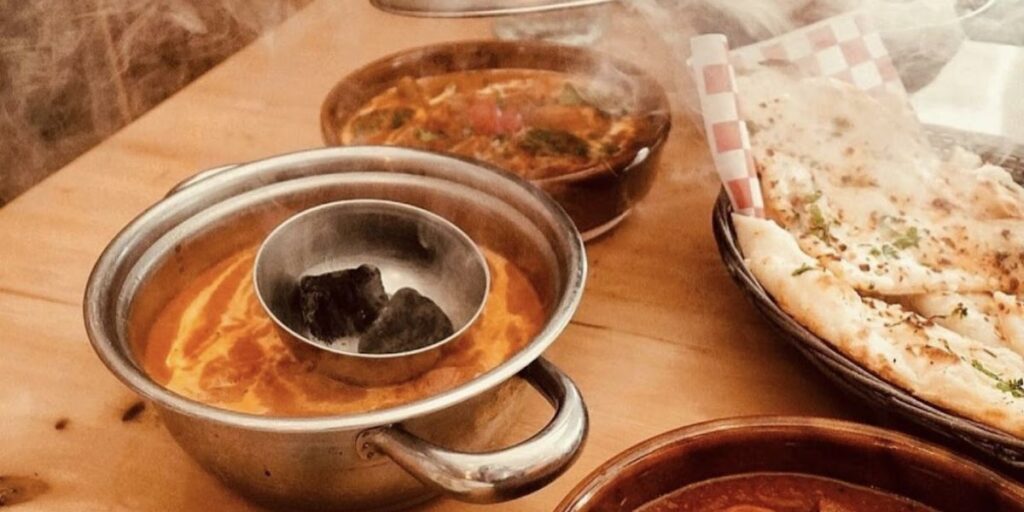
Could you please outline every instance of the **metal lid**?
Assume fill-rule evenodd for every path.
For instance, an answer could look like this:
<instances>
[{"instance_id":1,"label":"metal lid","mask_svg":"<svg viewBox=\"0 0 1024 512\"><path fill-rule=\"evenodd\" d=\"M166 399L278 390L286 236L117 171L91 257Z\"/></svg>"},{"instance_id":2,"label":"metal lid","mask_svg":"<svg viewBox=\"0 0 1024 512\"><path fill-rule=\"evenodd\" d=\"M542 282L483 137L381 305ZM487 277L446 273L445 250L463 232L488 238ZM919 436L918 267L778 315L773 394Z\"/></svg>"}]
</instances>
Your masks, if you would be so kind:
<instances>
[{"instance_id":1,"label":"metal lid","mask_svg":"<svg viewBox=\"0 0 1024 512\"><path fill-rule=\"evenodd\" d=\"M420 17L461 18L474 17L503 16L578 8L609 3L615 0L370 0L371 4L384 11L395 14Z\"/></svg>"}]
</instances>

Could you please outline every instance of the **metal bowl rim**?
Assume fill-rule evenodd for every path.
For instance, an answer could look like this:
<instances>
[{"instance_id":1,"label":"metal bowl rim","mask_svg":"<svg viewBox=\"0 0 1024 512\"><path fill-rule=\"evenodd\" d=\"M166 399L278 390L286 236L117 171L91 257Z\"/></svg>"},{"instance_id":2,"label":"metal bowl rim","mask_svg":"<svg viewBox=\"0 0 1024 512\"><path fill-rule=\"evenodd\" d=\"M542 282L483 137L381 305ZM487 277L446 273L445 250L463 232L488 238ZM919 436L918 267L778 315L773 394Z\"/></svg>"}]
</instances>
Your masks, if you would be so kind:
<instances>
[{"instance_id":1,"label":"metal bowl rim","mask_svg":"<svg viewBox=\"0 0 1024 512\"><path fill-rule=\"evenodd\" d=\"M403 358L438 349L464 334L478 319L485 307L487 300L486 290L490 290L491 279L489 267L479 246L462 230L446 219L424 208L396 201L375 199L350 199L320 204L301 211L286 219L268 233L259 247L253 264L252 277L255 294L263 309L275 324L279 328L303 342L315 348L357 359L388 360ZM266 301L259 285L258 270L266 246L274 236L293 222L296 222L306 215L310 215L318 211L331 208L339 208L344 205L385 205L389 208L400 209L413 215L427 218L442 226L470 247L484 273L484 295L472 313L452 334L429 345L412 350L393 353L367 353L346 351L315 341L297 332L280 319Z\"/></svg>"},{"instance_id":2,"label":"metal bowl rim","mask_svg":"<svg viewBox=\"0 0 1024 512\"><path fill-rule=\"evenodd\" d=\"M521 178L509 172L481 167L467 161L427 152L392 146L345 146L296 151L246 163L209 177L150 206L123 228L102 252L90 274L83 298L83 316L90 343L101 360L116 377L141 396L182 415L243 429L283 433L313 433L361 429L397 423L443 410L476 396L506 381L539 357L567 327L581 299L586 279L587 263L582 239L566 213L544 193ZM361 158L429 163L496 174L510 186L533 197L555 222L554 227L567 236L566 258L572 266L565 277L564 290L546 325L526 347L497 367L453 389L399 406L355 414L306 417L267 416L237 412L219 408L184 397L157 383L135 364L130 356L117 348L122 343L105 331L98 305L111 290L105 276L119 266L118 260L132 245L133 240L161 217L184 205L202 190L216 190L241 181L257 179L268 170L288 168L323 162L334 163L340 160Z\"/></svg>"}]
</instances>

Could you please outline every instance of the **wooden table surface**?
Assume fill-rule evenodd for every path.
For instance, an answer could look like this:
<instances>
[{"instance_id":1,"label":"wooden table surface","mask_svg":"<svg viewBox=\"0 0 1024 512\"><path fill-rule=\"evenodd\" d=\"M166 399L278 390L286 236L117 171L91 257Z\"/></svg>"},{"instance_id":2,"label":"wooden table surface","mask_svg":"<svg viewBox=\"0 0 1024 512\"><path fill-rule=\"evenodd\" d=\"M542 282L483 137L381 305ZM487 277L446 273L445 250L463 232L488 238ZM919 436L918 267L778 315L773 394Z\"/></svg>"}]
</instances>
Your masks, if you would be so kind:
<instances>
[{"instance_id":1,"label":"wooden table surface","mask_svg":"<svg viewBox=\"0 0 1024 512\"><path fill-rule=\"evenodd\" d=\"M13 510L81 511L256 510L217 482L175 445L149 406L139 411L138 398L108 373L90 348L83 328L81 299L90 268L114 233L178 181L203 168L322 145L317 122L321 99L337 79L368 61L400 49L443 40L490 37L490 21L451 21L399 18L377 12L361 1L320 0L7 206L0 211L0 496L11 482L38 482L37 494ZM589 406L593 430L576 466L550 486L520 500L489 507L495 511L550 511L584 476L613 455L650 436L695 422L742 415L789 414L855 417L857 409L769 330L728 277L718 257L710 229L710 211L718 186L708 166L706 148L682 115L678 117L654 190L619 229L588 247L590 274L584 300L572 324L546 355L576 380ZM543 423L548 413L538 399L518 428L524 436ZM482 509L440 498L418 509L433 511ZM675 62L647 63L664 70Z\"/></svg>"}]
</instances>

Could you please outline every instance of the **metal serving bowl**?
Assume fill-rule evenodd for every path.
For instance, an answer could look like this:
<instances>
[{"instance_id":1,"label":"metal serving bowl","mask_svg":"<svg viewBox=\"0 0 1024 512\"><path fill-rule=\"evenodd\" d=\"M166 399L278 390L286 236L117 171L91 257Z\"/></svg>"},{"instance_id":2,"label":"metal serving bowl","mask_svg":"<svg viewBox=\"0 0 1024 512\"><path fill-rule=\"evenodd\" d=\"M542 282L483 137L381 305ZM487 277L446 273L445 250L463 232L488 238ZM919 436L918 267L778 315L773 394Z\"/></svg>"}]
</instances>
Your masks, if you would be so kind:
<instances>
[{"instance_id":1,"label":"metal serving bowl","mask_svg":"<svg viewBox=\"0 0 1024 512\"><path fill-rule=\"evenodd\" d=\"M603 465L582 481L559 506L556 512L616 512L636 509L685 486L718 478L748 473L797 473L828 478L901 496L947 512L1024 512L1024 488L993 472L939 447L895 432L832 419L797 417L751 417L712 421L668 432L634 446Z\"/></svg>"},{"instance_id":2,"label":"metal serving bowl","mask_svg":"<svg viewBox=\"0 0 1024 512\"><path fill-rule=\"evenodd\" d=\"M392 510L444 494L468 501L485 502L515 498L541 487L562 473L573 462L584 441L588 426L585 404L570 379L540 357L568 323L580 300L587 266L581 239L566 214L544 194L517 177L448 157L394 147L350 147L304 151L205 173L187 182L131 222L112 241L96 263L83 298L86 328L96 353L119 380L153 403L174 439L205 468L250 498L279 507L342 510ZM400 406L358 414L312 417L266 417L223 410L174 394L152 379L139 365L140 341L158 312L184 285L215 262L243 248L257 245L272 228L297 212L323 203L355 198L397 201L427 209L456 225L478 243L506 257L525 271L543 300L547 323L528 345L498 367L454 389ZM530 382L557 409L549 424L533 437L512 447L499 449L524 397L522 381Z\"/></svg>"},{"instance_id":3,"label":"metal serving bowl","mask_svg":"<svg viewBox=\"0 0 1024 512\"><path fill-rule=\"evenodd\" d=\"M394 14L419 17L461 18L518 15L592 6L609 3L615 0L459 0L443 2L428 0L371 0L371 4L384 11Z\"/></svg>"},{"instance_id":4,"label":"metal serving bowl","mask_svg":"<svg viewBox=\"0 0 1024 512\"><path fill-rule=\"evenodd\" d=\"M418 78L469 70L506 69L547 70L579 76L591 76L627 91L634 106L631 111L642 118L634 145L614 158L558 176L534 180L533 183L552 196L567 212L587 240L592 239L615 227L649 191L656 175L658 159L671 127L670 107L664 90L655 79L632 64L589 49L547 43L519 41L459 41L411 49L381 58L348 75L333 88L324 100L321 111L321 128L324 140L329 145L341 145L341 127L371 99L407 76Z\"/></svg>"},{"instance_id":5,"label":"metal serving bowl","mask_svg":"<svg viewBox=\"0 0 1024 512\"><path fill-rule=\"evenodd\" d=\"M465 333L484 309L490 281L488 268L482 251L467 235L445 219L426 210L399 202L361 199L326 203L298 213L275 228L263 241L254 260L253 281L257 298L276 326L279 336L317 348L316 368L336 379L364 386L379 386L399 383L415 378L436 365L446 345ZM368 263L380 270L384 289L392 294L404 287L411 287L436 303L453 324L453 333L413 350L387 353L367 353L358 351L358 337L330 342L313 337L303 323L297 299L299 282L304 275L358 267Z\"/></svg>"}]
</instances>

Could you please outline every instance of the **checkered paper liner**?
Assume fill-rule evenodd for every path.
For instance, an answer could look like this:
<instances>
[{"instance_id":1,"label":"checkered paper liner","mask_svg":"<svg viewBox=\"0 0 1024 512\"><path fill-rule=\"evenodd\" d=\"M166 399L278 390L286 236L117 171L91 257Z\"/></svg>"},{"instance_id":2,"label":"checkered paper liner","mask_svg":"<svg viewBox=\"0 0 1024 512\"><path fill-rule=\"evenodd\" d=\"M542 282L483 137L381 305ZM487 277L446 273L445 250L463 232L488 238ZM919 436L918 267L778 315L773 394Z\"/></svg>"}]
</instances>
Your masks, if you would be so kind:
<instances>
[{"instance_id":1,"label":"checkered paper liner","mask_svg":"<svg viewBox=\"0 0 1024 512\"><path fill-rule=\"evenodd\" d=\"M870 93L891 94L906 97L906 92L879 34L871 25L864 13L855 11L826 19L774 38L730 51L726 37L721 34L706 34L692 38L690 66L696 84L708 142L717 171L735 211L745 215L764 217L764 202L751 152L749 134L739 106L735 77L735 69L746 69L765 61L777 60L794 63L806 76L826 76L847 82Z\"/></svg>"},{"instance_id":2,"label":"checkered paper liner","mask_svg":"<svg viewBox=\"0 0 1024 512\"><path fill-rule=\"evenodd\" d=\"M744 69L764 61L777 60L793 62L808 76L825 76L845 81L871 93L886 91L905 97L906 92L879 33L873 29L866 15L861 12L851 12L820 21L775 38L730 51L730 61L738 69Z\"/></svg>"},{"instance_id":3,"label":"checkered paper liner","mask_svg":"<svg viewBox=\"0 0 1024 512\"><path fill-rule=\"evenodd\" d=\"M763 199L752 155L748 130L740 112L734 69L730 63L727 38L720 34L709 34L691 38L691 65L698 91L706 136L716 169L734 208L737 213L759 217L764 217Z\"/></svg>"}]
</instances>

